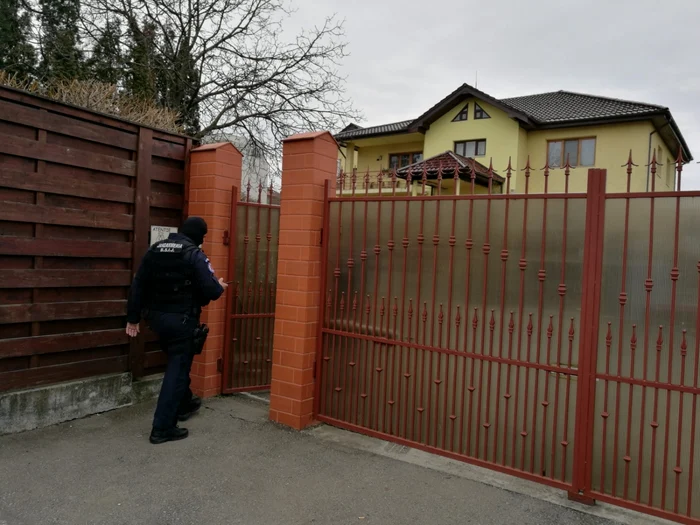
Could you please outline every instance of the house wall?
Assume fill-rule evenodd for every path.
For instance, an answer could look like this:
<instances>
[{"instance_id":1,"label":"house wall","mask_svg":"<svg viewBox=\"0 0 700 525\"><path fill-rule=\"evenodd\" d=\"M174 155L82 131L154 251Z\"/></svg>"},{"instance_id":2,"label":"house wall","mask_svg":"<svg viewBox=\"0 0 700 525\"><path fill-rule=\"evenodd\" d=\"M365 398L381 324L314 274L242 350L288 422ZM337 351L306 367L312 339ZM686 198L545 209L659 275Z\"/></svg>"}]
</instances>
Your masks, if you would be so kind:
<instances>
[{"instance_id":1,"label":"house wall","mask_svg":"<svg viewBox=\"0 0 700 525\"><path fill-rule=\"evenodd\" d=\"M650 121L628 123L534 131L528 132L528 148L532 169L529 186L529 193L540 193L544 191L544 176L541 169L546 165L547 145L548 140L559 140L596 137L595 164L593 168L607 169L607 193L625 192L627 188L627 176L625 164L632 149L634 162L640 166L634 170L631 186L631 191L646 191L647 176L645 167L649 148L649 134L655 129ZM569 182L569 192L585 192L587 188L587 172L590 167L572 169ZM551 170L548 187L548 192L563 192L565 188L564 169ZM524 184L519 184L517 191L524 192Z\"/></svg>"},{"instance_id":2,"label":"house wall","mask_svg":"<svg viewBox=\"0 0 700 525\"><path fill-rule=\"evenodd\" d=\"M411 153L422 152L424 147L423 142L419 140L392 144L386 144L371 146L360 147L356 164L355 166L358 170L358 172L364 174L368 169L371 175L375 176L378 171L389 168L389 155L396 153Z\"/></svg>"},{"instance_id":3,"label":"house wall","mask_svg":"<svg viewBox=\"0 0 700 525\"><path fill-rule=\"evenodd\" d=\"M424 157L428 158L449 151L454 151L454 142L459 141L486 139L486 151L485 156L475 158L487 167L491 159L497 173L504 176L508 163L509 157L513 156L513 164L517 164L518 160L517 155L520 136L518 123L502 111L487 103L479 101L479 105L488 113L491 119L474 120L474 105L475 99L470 99L457 105L430 126L426 133L425 138ZM467 121L451 122L464 107L469 102L469 117Z\"/></svg>"}]
</instances>

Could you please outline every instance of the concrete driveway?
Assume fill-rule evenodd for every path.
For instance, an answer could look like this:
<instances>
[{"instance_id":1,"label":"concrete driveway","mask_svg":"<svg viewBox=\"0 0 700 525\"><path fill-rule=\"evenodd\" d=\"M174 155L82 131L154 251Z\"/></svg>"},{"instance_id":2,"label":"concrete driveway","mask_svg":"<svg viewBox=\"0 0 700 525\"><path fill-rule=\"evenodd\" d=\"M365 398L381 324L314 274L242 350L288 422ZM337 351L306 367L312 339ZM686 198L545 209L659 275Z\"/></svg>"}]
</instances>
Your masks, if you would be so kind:
<instances>
[{"instance_id":1,"label":"concrete driveway","mask_svg":"<svg viewBox=\"0 0 700 525\"><path fill-rule=\"evenodd\" d=\"M335 524L499 524L538 525L555 524L608 525L614 521L471 480L475 471L463 464L427 455L419 456L396 450L382 442L322 427L310 432L296 433L267 422L266 405L243 397L209 399L199 414L186 424L192 434L184 441L157 446L147 443L153 406L149 403L29 433L0 437L0 525L122 525ZM373 454L373 448L389 452Z\"/></svg>"}]
</instances>

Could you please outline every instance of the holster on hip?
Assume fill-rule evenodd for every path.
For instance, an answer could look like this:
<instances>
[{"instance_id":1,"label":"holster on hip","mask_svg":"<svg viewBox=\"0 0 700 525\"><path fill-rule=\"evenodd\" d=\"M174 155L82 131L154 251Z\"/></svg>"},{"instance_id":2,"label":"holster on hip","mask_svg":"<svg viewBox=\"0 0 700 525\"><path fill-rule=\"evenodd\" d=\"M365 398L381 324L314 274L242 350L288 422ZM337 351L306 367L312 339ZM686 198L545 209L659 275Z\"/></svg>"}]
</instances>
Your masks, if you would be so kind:
<instances>
[{"instance_id":1,"label":"holster on hip","mask_svg":"<svg viewBox=\"0 0 700 525\"><path fill-rule=\"evenodd\" d=\"M195 355L198 355L202 353L209 331L209 327L205 324L199 324L195 329L193 335L193 347Z\"/></svg>"}]
</instances>

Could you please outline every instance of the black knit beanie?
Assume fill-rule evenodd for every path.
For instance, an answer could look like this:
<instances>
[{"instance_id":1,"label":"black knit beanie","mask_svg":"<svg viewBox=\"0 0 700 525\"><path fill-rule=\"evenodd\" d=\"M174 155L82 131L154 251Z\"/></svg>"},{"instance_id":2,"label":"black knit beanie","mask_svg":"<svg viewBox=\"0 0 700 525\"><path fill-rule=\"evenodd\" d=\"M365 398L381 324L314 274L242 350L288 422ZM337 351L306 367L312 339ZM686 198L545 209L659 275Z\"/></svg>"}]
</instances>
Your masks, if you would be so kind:
<instances>
[{"instance_id":1,"label":"black knit beanie","mask_svg":"<svg viewBox=\"0 0 700 525\"><path fill-rule=\"evenodd\" d=\"M207 233L208 229L206 221L200 217L190 217L185 220L180 230L180 233L186 236L193 241L194 244L198 246L203 243L204 237Z\"/></svg>"}]
</instances>

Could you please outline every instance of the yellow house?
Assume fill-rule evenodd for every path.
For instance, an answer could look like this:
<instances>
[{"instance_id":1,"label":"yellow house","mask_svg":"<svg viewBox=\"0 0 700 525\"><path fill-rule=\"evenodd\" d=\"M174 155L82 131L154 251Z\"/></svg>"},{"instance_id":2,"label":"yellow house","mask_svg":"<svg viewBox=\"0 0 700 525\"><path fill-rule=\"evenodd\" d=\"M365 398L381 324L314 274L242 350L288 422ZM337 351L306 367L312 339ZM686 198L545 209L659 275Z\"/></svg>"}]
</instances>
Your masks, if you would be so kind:
<instances>
[{"instance_id":1,"label":"yellow house","mask_svg":"<svg viewBox=\"0 0 700 525\"><path fill-rule=\"evenodd\" d=\"M504 179L509 161L512 168L510 192L525 192L524 170L529 157L531 169L528 191L535 193L544 191L543 169L547 162L551 170L547 188L554 193L564 191L564 166L568 160L573 169L569 179L569 192L585 192L588 168L603 168L608 170L607 192L625 192L627 187L626 161L631 150L637 167L631 181L631 191L649 191L653 185L657 191L674 190L676 176L674 164L680 150L683 162L692 161L692 155L669 109L661 106L584 94L562 91L499 100L465 83L416 119L365 128L351 124L335 136L340 145L339 166L345 173L358 170L356 191L376 193L380 186L378 178L383 177L382 189L398 186L407 192L405 179L408 172L421 172L428 160L442 163L447 153L454 159L473 159L478 165L475 170L478 175L491 163L496 177L492 179L492 192L505 191ZM487 191L488 177L475 177L478 193ZM656 178L652 185L650 164L655 155L659 163ZM456 191L471 191L468 172ZM392 186L387 175L395 170L402 179ZM447 179L442 190L454 192L454 185ZM443 178L452 179L445 165ZM412 191L417 194L419 184L414 181ZM364 185L366 172L370 172L368 185ZM435 186L434 176L429 185Z\"/></svg>"}]
</instances>

